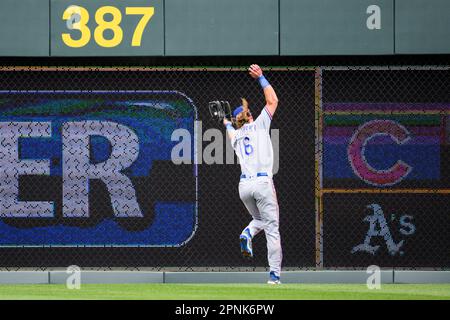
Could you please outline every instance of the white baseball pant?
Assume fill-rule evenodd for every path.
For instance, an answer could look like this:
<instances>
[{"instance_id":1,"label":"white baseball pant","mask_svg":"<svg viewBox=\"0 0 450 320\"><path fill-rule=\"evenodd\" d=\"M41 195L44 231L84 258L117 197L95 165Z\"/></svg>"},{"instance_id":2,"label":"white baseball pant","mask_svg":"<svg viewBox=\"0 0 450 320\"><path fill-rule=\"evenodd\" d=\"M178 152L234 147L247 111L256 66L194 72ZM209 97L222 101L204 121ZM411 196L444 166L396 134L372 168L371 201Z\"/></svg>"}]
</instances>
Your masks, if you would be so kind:
<instances>
[{"instance_id":1,"label":"white baseball pant","mask_svg":"<svg viewBox=\"0 0 450 320\"><path fill-rule=\"evenodd\" d=\"M242 179L239 184L239 194L242 201L253 218L249 225L244 230L248 228L253 239L260 231L264 230L267 242L269 270L274 272L276 276L280 276L281 270L282 255L281 240L279 229L279 208L275 188L271 177L262 176L250 179Z\"/></svg>"}]
</instances>

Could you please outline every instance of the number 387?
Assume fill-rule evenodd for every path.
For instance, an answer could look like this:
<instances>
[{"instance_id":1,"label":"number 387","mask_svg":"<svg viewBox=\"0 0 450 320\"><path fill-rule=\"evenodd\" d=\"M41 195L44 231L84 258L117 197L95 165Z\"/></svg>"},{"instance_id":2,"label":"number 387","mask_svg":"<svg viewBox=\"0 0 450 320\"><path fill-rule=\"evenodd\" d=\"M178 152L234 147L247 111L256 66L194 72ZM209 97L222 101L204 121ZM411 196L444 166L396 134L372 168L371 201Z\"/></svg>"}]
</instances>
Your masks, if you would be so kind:
<instances>
[{"instance_id":1,"label":"number 387","mask_svg":"<svg viewBox=\"0 0 450 320\"><path fill-rule=\"evenodd\" d=\"M94 39L97 44L102 47L110 48L118 46L123 41L123 31L120 25L122 18L122 13L117 7L109 6L103 6L98 9L95 14L95 19L97 26L94 31ZM88 10L80 6L69 6L62 15L62 19L67 21L67 26L69 29L78 30L81 34L78 39L74 39L70 33L62 33L62 40L67 46L75 48L81 48L88 44L91 38L91 31L87 25L90 19ZM140 15L142 16L134 31L131 44L133 46L140 46L143 32L146 26L154 14L154 7L125 7L125 15ZM106 30L111 30L113 36L109 39L105 38L104 34ZM113 16L111 20L105 21L105 15Z\"/></svg>"}]
</instances>

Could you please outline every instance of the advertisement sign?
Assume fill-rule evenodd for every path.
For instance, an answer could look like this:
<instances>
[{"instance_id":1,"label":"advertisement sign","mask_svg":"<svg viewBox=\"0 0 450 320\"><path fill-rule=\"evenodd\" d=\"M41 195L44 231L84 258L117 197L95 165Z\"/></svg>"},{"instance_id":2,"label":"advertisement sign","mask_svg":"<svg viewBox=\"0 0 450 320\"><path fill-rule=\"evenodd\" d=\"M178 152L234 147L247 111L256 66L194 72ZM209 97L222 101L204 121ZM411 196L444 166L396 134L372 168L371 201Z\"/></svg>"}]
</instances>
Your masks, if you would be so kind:
<instances>
[{"instance_id":1,"label":"advertisement sign","mask_svg":"<svg viewBox=\"0 0 450 320\"><path fill-rule=\"evenodd\" d=\"M327 194L324 198L324 224L323 239L324 267L366 267L373 264L383 267L432 267L450 265L450 257L446 244L450 243L450 237L448 231L450 227L450 219L448 219L448 194Z\"/></svg>"},{"instance_id":2,"label":"advertisement sign","mask_svg":"<svg viewBox=\"0 0 450 320\"><path fill-rule=\"evenodd\" d=\"M191 99L180 92L168 91L113 92L109 91L51 91L18 91L0 93L0 173L0 246L179 246L187 242L194 234L197 223L197 170L178 170L175 183L185 192L164 196L162 189L163 179L157 179L154 170L163 163L171 161L171 153L174 143L170 136L175 129L183 129L195 137L194 126L197 114Z\"/></svg>"},{"instance_id":3,"label":"advertisement sign","mask_svg":"<svg viewBox=\"0 0 450 320\"><path fill-rule=\"evenodd\" d=\"M324 185L328 187L400 187L405 186L418 187L427 185L444 186L440 182L443 177L442 160L448 151L443 148L446 130L442 112L450 109L450 105L405 104L343 103L325 104L324 128L323 139L324 143L323 152L323 163Z\"/></svg>"}]
</instances>

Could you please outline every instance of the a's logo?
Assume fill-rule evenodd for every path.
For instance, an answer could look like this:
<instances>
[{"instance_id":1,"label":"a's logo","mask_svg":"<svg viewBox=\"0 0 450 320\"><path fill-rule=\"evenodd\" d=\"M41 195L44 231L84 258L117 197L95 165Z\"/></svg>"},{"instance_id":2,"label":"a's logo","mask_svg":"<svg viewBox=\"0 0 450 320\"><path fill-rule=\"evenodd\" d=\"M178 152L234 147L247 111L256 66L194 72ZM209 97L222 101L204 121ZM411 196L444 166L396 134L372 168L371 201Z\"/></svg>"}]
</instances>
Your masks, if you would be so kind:
<instances>
[{"instance_id":1,"label":"a's logo","mask_svg":"<svg viewBox=\"0 0 450 320\"><path fill-rule=\"evenodd\" d=\"M351 250L351 253L362 252L366 252L374 255L380 247L379 245L372 245L371 242L374 237L383 237L388 253L393 256L397 254L401 255L404 253L401 249L405 241L404 239L398 242L394 241L393 237L381 207L379 204L372 204L366 207L373 211L373 214L365 217L364 221L369 222L369 229L363 243L356 246ZM415 233L416 229L415 225L412 223L413 217L409 215L402 215L399 220L400 224L399 232L405 236L409 236Z\"/></svg>"},{"instance_id":2,"label":"a's logo","mask_svg":"<svg viewBox=\"0 0 450 320\"><path fill-rule=\"evenodd\" d=\"M179 246L188 241L194 233L197 223L196 166L175 166L171 160L171 151L174 145L171 136L172 131L181 128L191 133L194 138L192 144L196 143L194 129L196 111L190 99L178 92L160 91L145 91L141 92L2 92L0 98L0 246L169 246Z\"/></svg>"}]
</instances>

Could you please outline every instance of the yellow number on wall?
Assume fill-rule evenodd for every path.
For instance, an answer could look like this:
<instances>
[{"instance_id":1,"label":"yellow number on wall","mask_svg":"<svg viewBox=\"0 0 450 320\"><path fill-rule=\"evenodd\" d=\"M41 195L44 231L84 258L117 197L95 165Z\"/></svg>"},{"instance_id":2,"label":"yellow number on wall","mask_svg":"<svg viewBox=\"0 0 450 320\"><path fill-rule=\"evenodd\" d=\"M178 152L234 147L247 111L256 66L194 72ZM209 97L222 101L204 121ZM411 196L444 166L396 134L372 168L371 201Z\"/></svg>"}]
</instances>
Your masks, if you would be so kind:
<instances>
[{"instance_id":1,"label":"yellow number on wall","mask_svg":"<svg viewBox=\"0 0 450 320\"><path fill-rule=\"evenodd\" d=\"M126 7L126 15L142 15L142 17L137 26L134 32L132 39L132 46L140 46L141 44L142 35L146 26L154 14L154 7Z\"/></svg>"},{"instance_id":2,"label":"yellow number on wall","mask_svg":"<svg viewBox=\"0 0 450 320\"><path fill-rule=\"evenodd\" d=\"M75 30L79 30L81 34L80 38L77 40L72 38L72 36L68 33L62 33L62 39L65 44L70 47L79 48L85 46L89 42L91 37L91 33L87 25L89 19L89 15L88 11L84 8L79 6L70 6L64 11L62 19L67 21L68 28ZM74 19L78 17L78 21L74 22L70 19Z\"/></svg>"},{"instance_id":3,"label":"yellow number on wall","mask_svg":"<svg viewBox=\"0 0 450 320\"><path fill-rule=\"evenodd\" d=\"M119 9L115 7L109 6L105 6L97 9L95 16L95 20L98 25L94 32L94 38L98 45L109 48L114 47L118 45L122 42L123 36L123 31L119 24L122 19L122 15ZM112 39L104 39L104 30L112 30L113 34ZM103 17L107 14L111 14L113 18L111 21L105 21Z\"/></svg>"},{"instance_id":4,"label":"yellow number on wall","mask_svg":"<svg viewBox=\"0 0 450 320\"><path fill-rule=\"evenodd\" d=\"M109 48L118 46L123 41L123 31L120 25L122 18L122 14L118 8L111 6L103 6L98 9L95 14L95 20L98 26L94 29L94 38L97 44L102 47ZM73 39L70 33L62 33L62 40L67 46L75 48L81 48L88 44L91 38L91 31L87 25L89 21L89 12L83 7L73 5L68 7L64 12L62 17L66 22L68 28L72 30L79 30L81 35L79 39ZM142 35L146 26L154 14L154 7L126 7L125 11L126 15L143 15L134 31L131 46L141 46ZM113 35L112 39L106 39L104 35L106 30L111 30ZM107 21L105 20L105 15L111 15L113 20Z\"/></svg>"}]
</instances>

